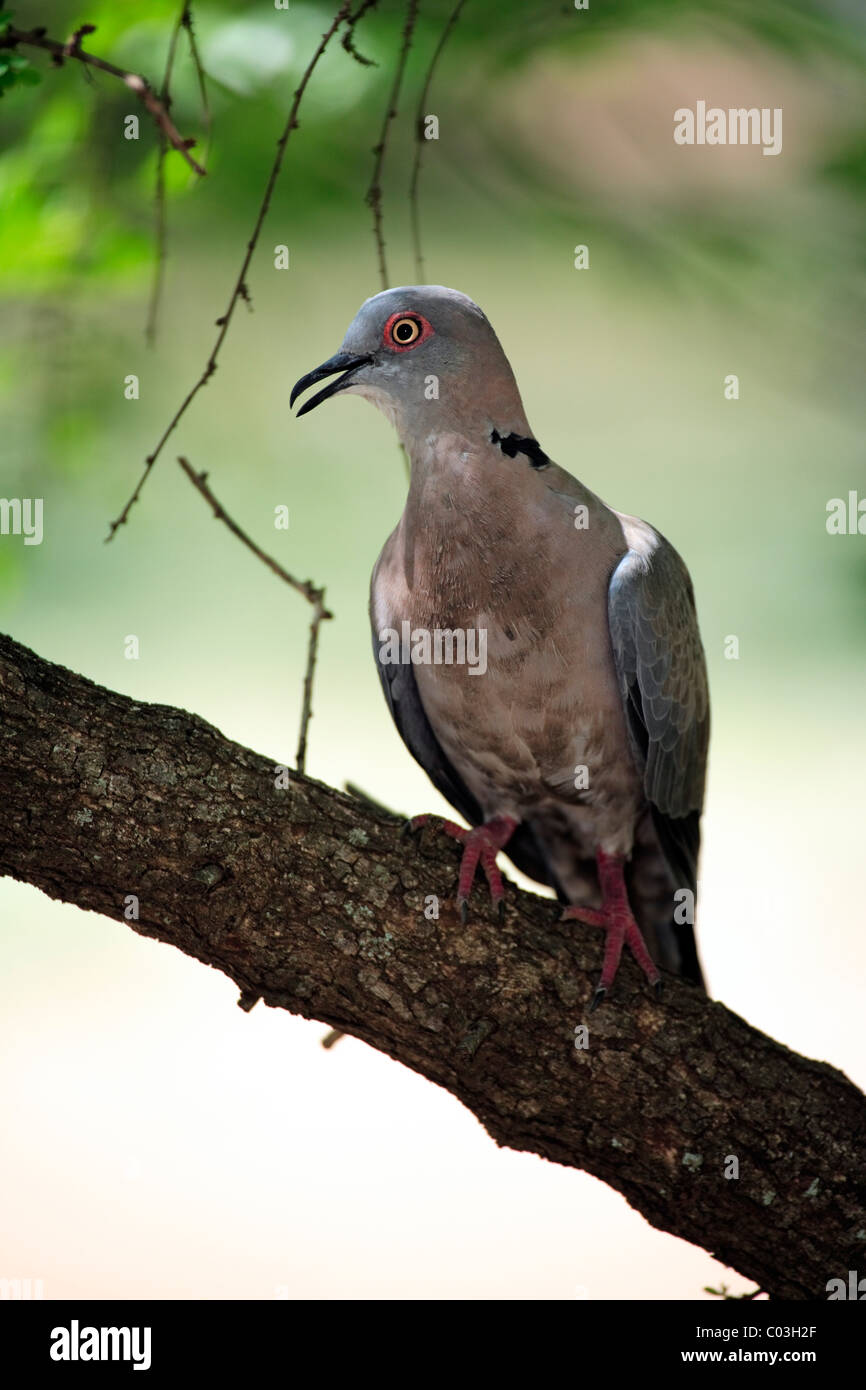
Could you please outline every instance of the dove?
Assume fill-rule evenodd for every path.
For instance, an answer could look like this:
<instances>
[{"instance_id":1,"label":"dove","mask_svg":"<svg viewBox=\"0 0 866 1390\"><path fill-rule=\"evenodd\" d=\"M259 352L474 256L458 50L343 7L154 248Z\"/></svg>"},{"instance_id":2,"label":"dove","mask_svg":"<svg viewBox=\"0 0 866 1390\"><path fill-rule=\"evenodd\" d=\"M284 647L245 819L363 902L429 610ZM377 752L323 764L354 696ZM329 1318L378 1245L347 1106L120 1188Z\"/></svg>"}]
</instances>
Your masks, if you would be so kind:
<instances>
[{"instance_id":1,"label":"dove","mask_svg":"<svg viewBox=\"0 0 866 1390\"><path fill-rule=\"evenodd\" d=\"M502 851L529 878L554 890L563 918L605 929L603 964L589 1007L595 1008L611 988L626 948L657 992L665 969L704 987L693 926L709 732L708 682L691 578L675 548L647 522L611 507L546 454L529 425L512 368L484 312L463 293L437 285L390 288L366 300L349 326L339 352L296 382L289 402L327 380L297 411L300 417L336 395L359 395L374 404L394 427L411 464L406 505L373 570L369 599L374 651L389 711L407 748L470 828L443 819L438 827L463 845L456 895L464 921L478 867L501 914L506 895L496 856ZM409 823L415 829L439 819L421 814Z\"/></svg>"}]
</instances>

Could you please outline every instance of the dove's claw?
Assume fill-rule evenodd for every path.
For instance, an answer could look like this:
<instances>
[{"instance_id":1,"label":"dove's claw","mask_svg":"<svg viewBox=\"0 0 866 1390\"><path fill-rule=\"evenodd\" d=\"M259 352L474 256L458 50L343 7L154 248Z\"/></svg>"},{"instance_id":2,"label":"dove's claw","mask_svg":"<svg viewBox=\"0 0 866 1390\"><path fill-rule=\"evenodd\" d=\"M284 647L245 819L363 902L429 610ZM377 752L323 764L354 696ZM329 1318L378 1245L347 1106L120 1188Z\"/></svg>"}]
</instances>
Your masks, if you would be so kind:
<instances>
[{"instance_id":1,"label":"dove's claw","mask_svg":"<svg viewBox=\"0 0 866 1390\"><path fill-rule=\"evenodd\" d=\"M607 991L603 986L599 985L595 988L589 1008L589 1013L593 1013L603 1001Z\"/></svg>"},{"instance_id":2,"label":"dove's claw","mask_svg":"<svg viewBox=\"0 0 866 1390\"><path fill-rule=\"evenodd\" d=\"M574 905L565 908L561 920L575 919L594 926L602 926L607 933L602 972L591 1008L597 1007L599 993L605 994L612 984L618 969L624 944L628 946L658 996L661 988L661 978L633 915L628 899L623 871L625 861L621 856L609 855L599 849L596 857L603 903L600 909Z\"/></svg>"},{"instance_id":3,"label":"dove's claw","mask_svg":"<svg viewBox=\"0 0 866 1390\"><path fill-rule=\"evenodd\" d=\"M438 823L438 828L461 843L464 849L459 872L457 904L464 925L468 920L468 902L474 880L476 868L480 863L488 882L491 896L501 922L504 915L504 887L501 874L496 864L496 854L510 839L519 822L509 816L498 816L470 831L448 820L440 820L432 815L424 814L413 818L407 824L413 831L431 822Z\"/></svg>"}]
</instances>

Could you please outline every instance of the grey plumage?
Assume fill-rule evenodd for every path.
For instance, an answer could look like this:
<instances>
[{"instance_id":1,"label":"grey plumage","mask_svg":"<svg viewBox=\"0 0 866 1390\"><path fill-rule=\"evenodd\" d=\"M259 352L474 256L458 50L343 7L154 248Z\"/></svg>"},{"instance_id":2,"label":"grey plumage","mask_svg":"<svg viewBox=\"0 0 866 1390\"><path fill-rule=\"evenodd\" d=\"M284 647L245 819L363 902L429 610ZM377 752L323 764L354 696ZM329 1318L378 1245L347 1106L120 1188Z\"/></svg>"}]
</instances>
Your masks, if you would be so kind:
<instances>
[{"instance_id":1,"label":"grey plumage","mask_svg":"<svg viewBox=\"0 0 866 1390\"><path fill-rule=\"evenodd\" d=\"M689 890L693 907L697 894L697 869L709 730L709 700L704 653L699 635L691 580L682 559L662 536L648 561L630 550L615 569L609 585L608 610L612 649L626 715L632 754L640 769L652 824L670 881L632 895L638 920L647 936L657 934L659 958L702 985L691 922L677 923L671 910L671 887ZM644 904L634 903L635 896L643 896Z\"/></svg>"},{"instance_id":2,"label":"grey plumage","mask_svg":"<svg viewBox=\"0 0 866 1390\"><path fill-rule=\"evenodd\" d=\"M689 574L675 550L645 522L615 511L547 457L529 427L509 363L484 314L467 297L441 287L419 286L387 291L366 302L350 327L339 355L300 381L291 396L338 370L343 375L304 409L337 392L365 395L395 426L413 464L406 507L374 570L370 592L374 645L385 697L401 737L438 789L473 827L495 825L505 852L529 877L552 886L574 917L603 924L619 941L606 955L601 994L614 976L624 938L640 961L641 947L624 892L655 962L702 983L697 956L686 895L695 893L709 721L706 674ZM486 634L487 673L474 676L466 665L408 664L383 652L382 633L406 622L415 630L480 630Z\"/></svg>"}]
</instances>

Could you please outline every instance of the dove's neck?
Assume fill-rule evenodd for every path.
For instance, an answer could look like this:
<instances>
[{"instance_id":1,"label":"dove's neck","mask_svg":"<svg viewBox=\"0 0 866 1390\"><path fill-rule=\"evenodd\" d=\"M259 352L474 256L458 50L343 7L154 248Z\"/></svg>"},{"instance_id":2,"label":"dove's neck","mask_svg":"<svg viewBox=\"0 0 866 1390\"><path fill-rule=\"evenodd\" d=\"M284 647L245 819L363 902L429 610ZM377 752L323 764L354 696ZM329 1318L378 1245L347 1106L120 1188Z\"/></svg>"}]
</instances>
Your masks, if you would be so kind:
<instances>
[{"instance_id":1,"label":"dove's neck","mask_svg":"<svg viewBox=\"0 0 866 1390\"><path fill-rule=\"evenodd\" d=\"M514 373L497 342L479 344L470 357L436 373L434 361L429 372L412 374L395 389L386 382L356 382L347 391L364 396L382 412L394 428L413 465L413 474L426 475L431 467L435 469L445 462L449 448L460 453L486 448L494 437L532 438Z\"/></svg>"}]
</instances>

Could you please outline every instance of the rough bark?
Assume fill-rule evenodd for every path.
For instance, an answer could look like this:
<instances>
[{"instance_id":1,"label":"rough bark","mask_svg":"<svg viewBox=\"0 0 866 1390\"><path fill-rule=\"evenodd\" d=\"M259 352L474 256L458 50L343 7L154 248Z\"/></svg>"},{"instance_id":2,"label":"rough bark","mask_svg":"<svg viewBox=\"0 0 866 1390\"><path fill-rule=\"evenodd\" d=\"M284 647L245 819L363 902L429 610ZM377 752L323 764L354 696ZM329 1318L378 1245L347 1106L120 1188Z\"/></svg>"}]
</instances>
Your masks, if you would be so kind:
<instances>
[{"instance_id":1,"label":"rough bark","mask_svg":"<svg viewBox=\"0 0 866 1390\"><path fill-rule=\"evenodd\" d=\"M840 1071L794 1054L684 983L669 978L661 1005L648 995L632 960L624 961L613 996L591 1017L586 1012L602 955L600 934L560 923L552 902L509 888L505 922L498 924L480 891L465 928L452 907L458 849L443 837L403 840L398 820L318 782L293 775L287 790L276 789L274 764L182 710L133 702L37 656L0 636L0 871L58 898L123 922L129 894L138 897L140 918L127 924L225 972L239 987L245 1008L256 999L352 1033L453 1093L476 1115L497 1143L587 1170L619 1191L653 1225L704 1247L778 1298L825 1299L827 1281L863 1267L866 1256L866 1175L862 1158L866 1099ZM575 1026L588 1024L589 1047L575 1047ZM425 917L425 899L439 896L439 920ZM739 1178L724 1177L727 1156L738 1158Z\"/></svg>"}]
</instances>

